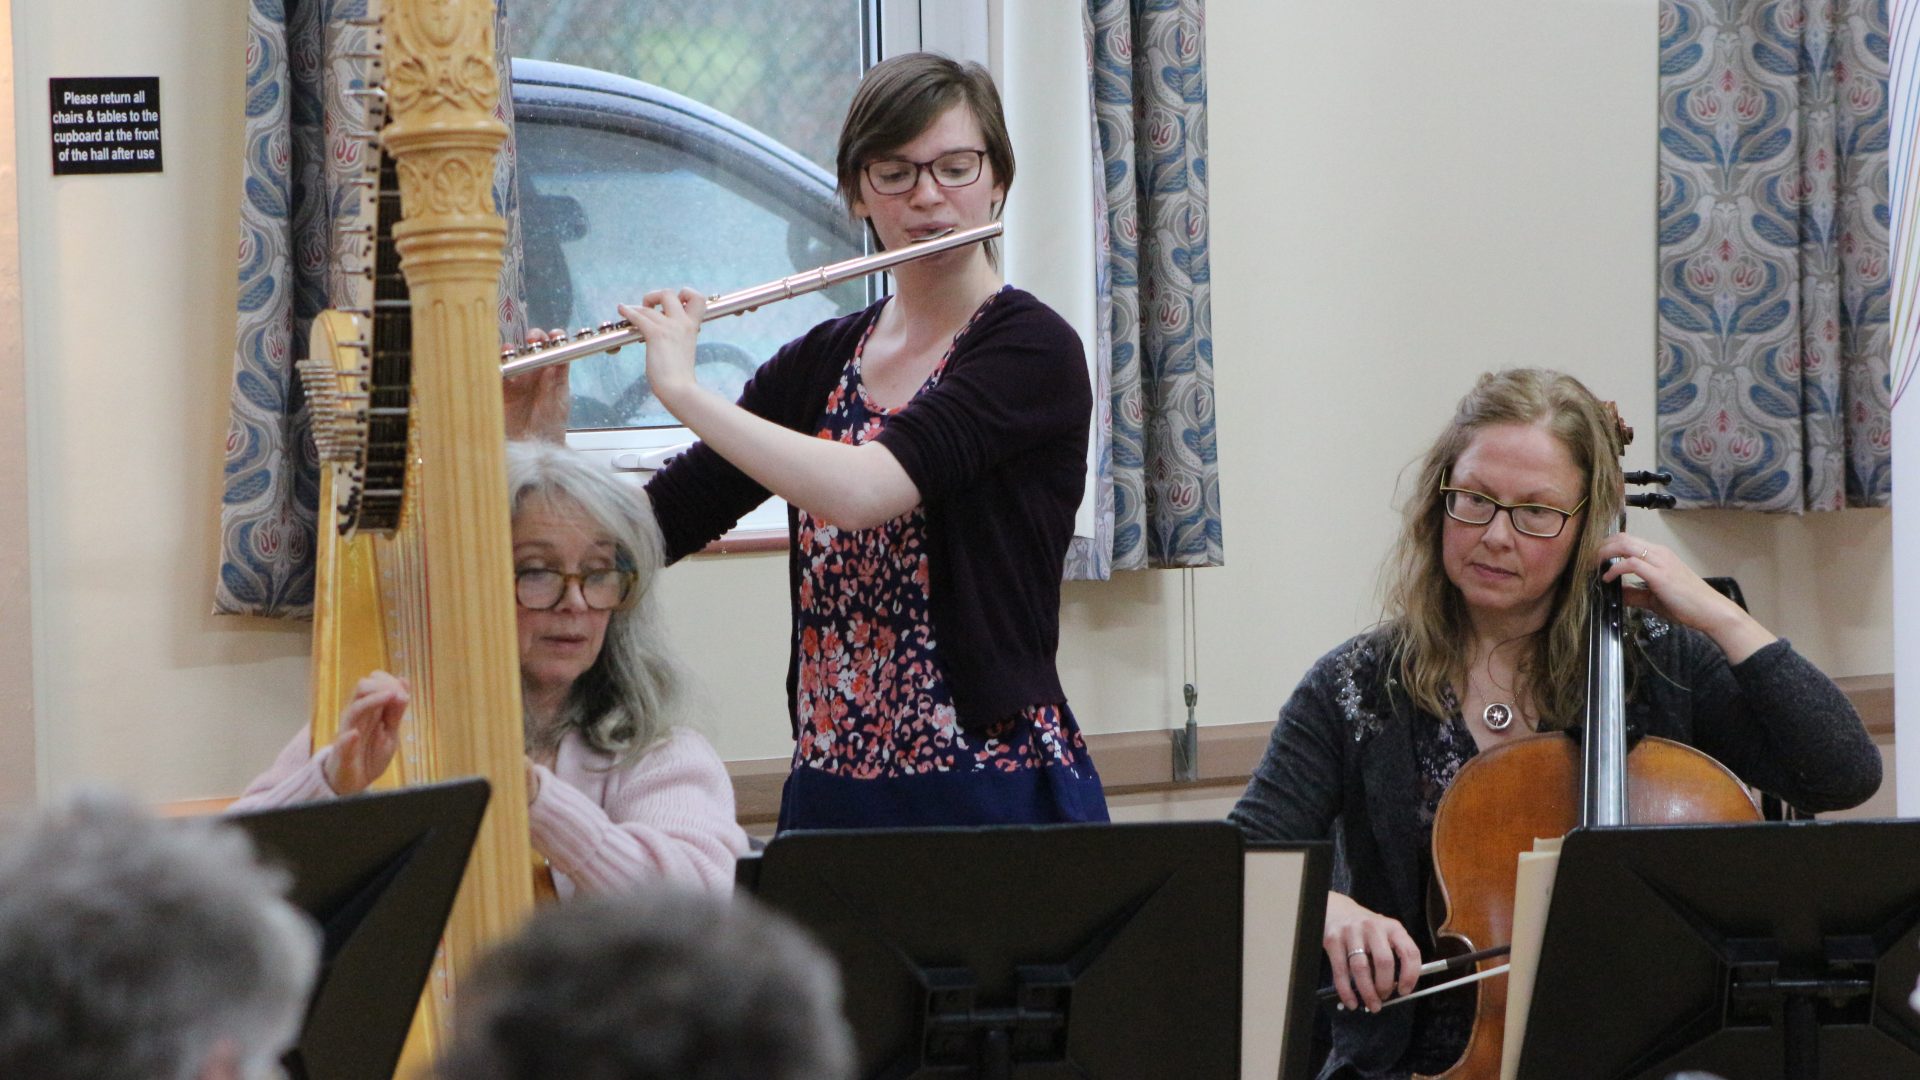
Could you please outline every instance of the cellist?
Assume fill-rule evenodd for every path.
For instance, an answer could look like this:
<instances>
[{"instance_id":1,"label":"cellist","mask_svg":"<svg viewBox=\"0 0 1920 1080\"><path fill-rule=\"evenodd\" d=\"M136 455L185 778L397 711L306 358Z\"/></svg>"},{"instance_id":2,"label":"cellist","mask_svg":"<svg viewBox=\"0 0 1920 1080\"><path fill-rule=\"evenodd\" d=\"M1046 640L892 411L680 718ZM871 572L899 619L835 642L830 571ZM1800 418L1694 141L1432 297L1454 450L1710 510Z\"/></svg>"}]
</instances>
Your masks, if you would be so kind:
<instances>
[{"instance_id":1,"label":"cellist","mask_svg":"<svg viewBox=\"0 0 1920 1080\"><path fill-rule=\"evenodd\" d=\"M1589 581L1607 559L1619 559L1607 576L1632 575L1625 598L1637 610L1627 651L1629 735L1659 735L1697 747L1725 764L1744 781L1808 811L1846 808L1867 800L1880 785L1881 759L1846 696L1810 662L1706 583L1668 548L1612 529L1625 495L1608 412L1577 379L1551 370L1517 369L1482 376L1426 453L1386 573L1386 605L1379 624L1332 649L1312 667L1282 709L1267 750L1230 818L1253 840L1339 840L1334 890L1328 898L1323 945L1343 1010L1333 1017L1333 1046L1321 1078L1397 1078L1443 1072L1459 1058L1474 1016L1471 990L1439 994L1381 1012L1382 1002L1412 990L1431 938L1426 909L1433 872L1430 839L1435 811L1462 765L1477 754L1528 734L1577 726L1583 716Z\"/></svg>"}]
</instances>

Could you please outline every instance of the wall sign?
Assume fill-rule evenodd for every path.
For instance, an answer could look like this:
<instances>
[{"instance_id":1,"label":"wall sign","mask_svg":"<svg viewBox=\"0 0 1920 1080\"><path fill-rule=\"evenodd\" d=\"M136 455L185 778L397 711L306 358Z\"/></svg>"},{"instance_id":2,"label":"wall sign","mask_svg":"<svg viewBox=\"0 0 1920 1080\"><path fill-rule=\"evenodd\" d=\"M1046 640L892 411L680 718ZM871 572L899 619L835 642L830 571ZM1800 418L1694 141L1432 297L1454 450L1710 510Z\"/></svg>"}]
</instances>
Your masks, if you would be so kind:
<instances>
[{"instance_id":1,"label":"wall sign","mask_svg":"<svg viewBox=\"0 0 1920 1080\"><path fill-rule=\"evenodd\" d=\"M54 175L162 171L159 89L158 77L50 78L51 127Z\"/></svg>"}]
</instances>

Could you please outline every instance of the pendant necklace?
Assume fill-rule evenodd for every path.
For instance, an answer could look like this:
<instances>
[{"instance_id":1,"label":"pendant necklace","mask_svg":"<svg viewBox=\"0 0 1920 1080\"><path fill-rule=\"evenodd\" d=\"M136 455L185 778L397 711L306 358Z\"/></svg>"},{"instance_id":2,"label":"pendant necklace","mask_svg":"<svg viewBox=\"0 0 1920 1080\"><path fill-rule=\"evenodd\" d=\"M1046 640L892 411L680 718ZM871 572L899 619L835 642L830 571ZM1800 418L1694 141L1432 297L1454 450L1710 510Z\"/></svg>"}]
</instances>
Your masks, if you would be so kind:
<instances>
[{"instance_id":1,"label":"pendant necklace","mask_svg":"<svg viewBox=\"0 0 1920 1080\"><path fill-rule=\"evenodd\" d=\"M1504 731L1511 725L1513 718L1513 709L1506 703L1494 702L1487 705L1483 711L1482 716L1483 723L1489 730L1497 732Z\"/></svg>"}]
</instances>

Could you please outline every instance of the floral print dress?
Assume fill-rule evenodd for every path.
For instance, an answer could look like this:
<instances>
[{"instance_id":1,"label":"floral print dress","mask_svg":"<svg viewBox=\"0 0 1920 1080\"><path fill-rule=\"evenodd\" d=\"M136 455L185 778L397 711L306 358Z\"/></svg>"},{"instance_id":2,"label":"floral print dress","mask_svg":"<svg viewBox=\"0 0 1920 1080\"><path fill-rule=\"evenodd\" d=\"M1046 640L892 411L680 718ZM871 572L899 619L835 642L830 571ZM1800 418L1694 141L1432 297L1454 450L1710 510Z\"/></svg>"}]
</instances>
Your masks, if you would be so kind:
<instances>
[{"instance_id":1,"label":"floral print dress","mask_svg":"<svg viewBox=\"0 0 1920 1080\"><path fill-rule=\"evenodd\" d=\"M797 510L801 574L798 586L797 744L781 807L780 829L1104 821L1107 817L1099 781L1074 718L1064 702L1039 704L971 731L962 730L940 659L940 645L932 619L926 514L920 506L878 527L847 532ZM815 435L858 446L873 440L895 413L869 398L861 378L861 358L872 327L870 323L826 402ZM952 344L915 396L935 388L955 350ZM999 294L989 297L953 340L957 344Z\"/></svg>"}]
</instances>

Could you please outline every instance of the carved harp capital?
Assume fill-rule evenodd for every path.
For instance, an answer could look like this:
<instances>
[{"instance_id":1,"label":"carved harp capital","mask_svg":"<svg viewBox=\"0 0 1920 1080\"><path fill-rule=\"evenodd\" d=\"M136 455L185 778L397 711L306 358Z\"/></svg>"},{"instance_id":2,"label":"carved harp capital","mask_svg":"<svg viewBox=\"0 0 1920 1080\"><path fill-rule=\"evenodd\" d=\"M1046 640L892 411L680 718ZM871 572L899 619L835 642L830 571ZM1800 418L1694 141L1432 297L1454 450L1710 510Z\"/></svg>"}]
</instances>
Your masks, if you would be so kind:
<instances>
[{"instance_id":1,"label":"carved harp capital","mask_svg":"<svg viewBox=\"0 0 1920 1080\"><path fill-rule=\"evenodd\" d=\"M387 87L396 121L409 117L425 123L443 122L470 113L491 117L501 89L492 61L495 49L491 5L471 3L466 0L413 0L391 3L385 30L392 45Z\"/></svg>"},{"instance_id":2,"label":"carved harp capital","mask_svg":"<svg viewBox=\"0 0 1920 1080\"><path fill-rule=\"evenodd\" d=\"M493 161L507 133L493 113L501 88L493 62L494 38L491 3L472 0L395 0L388 15L388 95L391 120L383 136L384 149L395 158L406 218L395 230L395 240L415 287L448 278L495 277L506 235L505 223L495 212L492 197Z\"/></svg>"}]
</instances>

